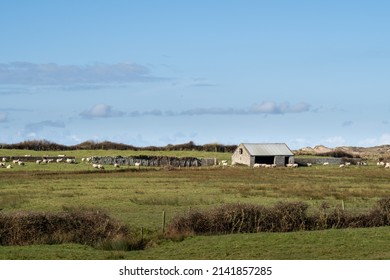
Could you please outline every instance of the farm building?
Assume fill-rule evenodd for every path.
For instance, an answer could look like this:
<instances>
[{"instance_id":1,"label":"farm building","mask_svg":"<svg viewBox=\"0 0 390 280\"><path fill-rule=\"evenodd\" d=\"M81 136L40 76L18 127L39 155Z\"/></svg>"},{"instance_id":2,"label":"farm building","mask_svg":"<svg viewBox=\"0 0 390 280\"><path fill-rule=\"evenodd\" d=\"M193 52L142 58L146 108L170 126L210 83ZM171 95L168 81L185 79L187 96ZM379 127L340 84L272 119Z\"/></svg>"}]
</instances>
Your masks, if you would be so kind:
<instances>
[{"instance_id":1,"label":"farm building","mask_svg":"<svg viewBox=\"0 0 390 280\"><path fill-rule=\"evenodd\" d=\"M294 155L287 145L283 143L241 143L234 152L232 156L232 164L242 164L247 165L251 167L256 163L261 164L274 164L278 166L284 166L289 163L294 163Z\"/></svg>"}]
</instances>

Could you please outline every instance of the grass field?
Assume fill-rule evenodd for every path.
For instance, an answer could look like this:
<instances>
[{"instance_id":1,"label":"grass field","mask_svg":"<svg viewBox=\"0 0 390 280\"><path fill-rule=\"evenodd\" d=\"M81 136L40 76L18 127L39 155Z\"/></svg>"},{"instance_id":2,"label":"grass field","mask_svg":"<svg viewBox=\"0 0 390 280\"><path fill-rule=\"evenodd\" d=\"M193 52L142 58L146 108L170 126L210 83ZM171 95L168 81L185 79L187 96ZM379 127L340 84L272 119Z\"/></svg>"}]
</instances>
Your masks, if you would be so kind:
<instances>
[{"instance_id":1,"label":"grass field","mask_svg":"<svg viewBox=\"0 0 390 280\"><path fill-rule=\"evenodd\" d=\"M360 213L371 209L379 198L390 197L390 171L372 164L368 166L352 166L342 169L335 166L318 166L297 168L253 169L246 167L212 167L171 169L122 167L118 169L111 167L99 171L84 163L74 164L57 164L39 165L27 162L26 166L16 166L11 169L0 168L0 209L6 213L20 210L33 211L60 211L66 208L92 208L103 209L116 219L127 225L136 234L140 234L142 228L144 236L154 240L147 249L140 251L107 251L74 244L25 246L21 247L9 246L0 247L0 259L390 259L390 228L350 229L309 232L242 234L219 236L197 236L174 242L155 237L162 231L162 213L165 211L167 222L177 214L184 213L190 209L203 209L236 202L270 205L280 201L303 201L309 205L309 211L316 212L324 201L332 207L343 204L348 211ZM128 156L137 154L206 157L216 157L220 159L230 159L230 154L183 151L162 152L98 151L66 151L67 155L76 157L80 163L80 158L95 155ZM14 150L0 150L0 156L33 155L57 155L57 152L38 152Z\"/></svg>"}]
</instances>

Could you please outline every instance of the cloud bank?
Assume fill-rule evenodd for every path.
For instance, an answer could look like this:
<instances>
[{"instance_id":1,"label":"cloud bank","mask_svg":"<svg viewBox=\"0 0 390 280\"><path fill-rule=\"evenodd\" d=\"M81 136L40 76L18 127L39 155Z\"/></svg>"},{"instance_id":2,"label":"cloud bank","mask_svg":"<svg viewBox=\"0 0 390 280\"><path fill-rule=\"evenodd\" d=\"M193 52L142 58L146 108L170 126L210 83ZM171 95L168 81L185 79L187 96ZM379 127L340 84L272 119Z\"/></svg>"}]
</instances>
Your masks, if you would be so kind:
<instances>
[{"instance_id":1,"label":"cloud bank","mask_svg":"<svg viewBox=\"0 0 390 280\"><path fill-rule=\"evenodd\" d=\"M71 86L85 84L102 84L121 83L142 82L151 81L157 78L151 76L148 68L139 64L131 63L103 64L77 65L59 65L54 63L40 64L25 62L15 62L11 63L0 63L0 84L6 85L43 86Z\"/></svg>"},{"instance_id":2,"label":"cloud bank","mask_svg":"<svg viewBox=\"0 0 390 280\"><path fill-rule=\"evenodd\" d=\"M302 113L310 111L310 105L305 103L300 103L293 105L288 104L290 103L281 103L279 104L275 102L264 102L260 104L256 104L249 108L216 108L218 107L210 108L198 108L180 111L174 111L170 110L166 111L159 110L157 109L149 111L142 111L144 112L136 111L131 112L128 114L130 117L147 116L188 116L211 115L266 115L270 114L274 115L281 114Z\"/></svg>"},{"instance_id":3,"label":"cloud bank","mask_svg":"<svg viewBox=\"0 0 390 280\"><path fill-rule=\"evenodd\" d=\"M79 114L83 117L88 119L97 118L105 118L120 117L125 115L125 113L117 110L113 110L112 106L104 104L96 104L91 108Z\"/></svg>"},{"instance_id":4,"label":"cloud bank","mask_svg":"<svg viewBox=\"0 0 390 280\"><path fill-rule=\"evenodd\" d=\"M278 104L274 102L264 102L246 109L228 108L198 108L179 111L165 110L155 109L147 111L132 111L127 113L119 110L114 110L111 105L103 104L96 104L91 108L80 113L80 116L91 119L96 118L129 117L137 117L148 116L163 117L186 116L216 115L256 115L281 114L302 113L310 111L310 105L303 103L292 105L285 103Z\"/></svg>"}]
</instances>

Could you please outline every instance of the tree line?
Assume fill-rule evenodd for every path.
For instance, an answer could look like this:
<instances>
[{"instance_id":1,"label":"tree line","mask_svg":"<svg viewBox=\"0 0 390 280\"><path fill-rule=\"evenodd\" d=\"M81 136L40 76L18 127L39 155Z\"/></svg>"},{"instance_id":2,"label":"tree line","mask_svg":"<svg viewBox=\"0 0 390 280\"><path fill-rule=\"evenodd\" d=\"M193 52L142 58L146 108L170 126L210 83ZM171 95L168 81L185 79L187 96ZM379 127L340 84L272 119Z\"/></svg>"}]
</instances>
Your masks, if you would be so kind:
<instances>
[{"instance_id":1,"label":"tree line","mask_svg":"<svg viewBox=\"0 0 390 280\"><path fill-rule=\"evenodd\" d=\"M169 144L165 146L153 146L139 147L131 145L106 141L100 142L92 141L87 141L74 145L66 145L60 144L46 140L29 140L12 144L0 144L1 149L18 149L40 151L56 151L79 150L127 150L140 151L144 150L153 151L190 151L194 150L196 151L219 152L232 152L236 149L237 145L225 145L217 143L213 143L201 145L198 145L191 141L187 143L179 144Z\"/></svg>"}]
</instances>

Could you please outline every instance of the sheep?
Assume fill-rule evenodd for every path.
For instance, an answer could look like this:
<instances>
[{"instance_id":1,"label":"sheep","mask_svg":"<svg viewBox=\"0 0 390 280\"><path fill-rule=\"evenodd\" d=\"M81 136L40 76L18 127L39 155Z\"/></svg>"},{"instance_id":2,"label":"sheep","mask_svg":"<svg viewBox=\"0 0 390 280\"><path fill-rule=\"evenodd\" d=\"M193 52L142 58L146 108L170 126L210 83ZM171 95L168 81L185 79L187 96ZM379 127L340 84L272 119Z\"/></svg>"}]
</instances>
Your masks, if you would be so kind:
<instances>
[{"instance_id":1,"label":"sheep","mask_svg":"<svg viewBox=\"0 0 390 280\"><path fill-rule=\"evenodd\" d=\"M13 160L13 162L12 160L13 164L18 164L19 160Z\"/></svg>"},{"instance_id":2,"label":"sheep","mask_svg":"<svg viewBox=\"0 0 390 280\"><path fill-rule=\"evenodd\" d=\"M7 169L11 169L12 167L9 163L6 167Z\"/></svg>"},{"instance_id":3,"label":"sheep","mask_svg":"<svg viewBox=\"0 0 390 280\"><path fill-rule=\"evenodd\" d=\"M104 170L105 169L103 165L102 164L98 164L97 168L101 170Z\"/></svg>"},{"instance_id":4,"label":"sheep","mask_svg":"<svg viewBox=\"0 0 390 280\"><path fill-rule=\"evenodd\" d=\"M94 168L98 168L98 164L92 164L93 169Z\"/></svg>"},{"instance_id":5,"label":"sheep","mask_svg":"<svg viewBox=\"0 0 390 280\"><path fill-rule=\"evenodd\" d=\"M343 168L347 165L344 164L341 164L340 163L339 168Z\"/></svg>"},{"instance_id":6,"label":"sheep","mask_svg":"<svg viewBox=\"0 0 390 280\"><path fill-rule=\"evenodd\" d=\"M115 162L114 167L119 168L120 166L117 162L116 164Z\"/></svg>"},{"instance_id":7,"label":"sheep","mask_svg":"<svg viewBox=\"0 0 390 280\"><path fill-rule=\"evenodd\" d=\"M312 167L312 163L307 163L307 167Z\"/></svg>"},{"instance_id":8,"label":"sheep","mask_svg":"<svg viewBox=\"0 0 390 280\"><path fill-rule=\"evenodd\" d=\"M2 162L7 162L7 158L5 157L3 157L2 160Z\"/></svg>"},{"instance_id":9,"label":"sheep","mask_svg":"<svg viewBox=\"0 0 390 280\"><path fill-rule=\"evenodd\" d=\"M390 163L388 162L386 163L384 168L390 168Z\"/></svg>"},{"instance_id":10,"label":"sheep","mask_svg":"<svg viewBox=\"0 0 390 280\"><path fill-rule=\"evenodd\" d=\"M351 162L347 162L346 161L345 166L350 166L351 164Z\"/></svg>"},{"instance_id":11,"label":"sheep","mask_svg":"<svg viewBox=\"0 0 390 280\"><path fill-rule=\"evenodd\" d=\"M139 170L141 163L140 162L136 162L135 164L135 168L136 166Z\"/></svg>"},{"instance_id":12,"label":"sheep","mask_svg":"<svg viewBox=\"0 0 390 280\"><path fill-rule=\"evenodd\" d=\"M385 166L385 163L382 161L378 162L377 161L377 166Z\"/></svg>"},{"instance_id":13,"label":"sheep","mask_svg":"<svg viewBox=\"0 0 390 280\"><path fill-rule=\"evenodd\" d=\"M23 161L19 160L18 163L19 166L24 166L25 164Z\"/></svg>"},{"instance_id":14,"label":"sheep","mask_svg":"<svg viewBox=\"0 0 390 280\"><path fill-rule=\"evenodd\" d=\"M0 167L5 168L6 165L4 164L6 163L0 162Z\"/></svg>"},{"instance_id":15,"label":"sheep","mask_svg":"<svg viewBox=\"0 0 390 280\"><path fill-rule=\"evenodd\" d=\"M255 163L253 166L253 168L259 168L261 165L259 163Z\"/></svg>"},{"instance_id":16,"label":"sheep","mask_svg":"<svg viewBox=\"0 0 390 280\"><path fill-rule=\"evenodd\" d=\"M66 163L73 164L77 163L76 162L75 159L72 159L68 158L67 160L66 158Z\"/></svg>"},{"instance_id":17,"label":"sheep","mask_svg":"<svg viewBox=\"0 0 390 280\"><path fill-rule=\"evenodd\" d=\"M36 164L41 164L42 162L42 160L36 160Z\"/></svg>"},{"instance_id":18,"label":"sheep","mask_svg":"<svg viewBox=\"0 0 390 280\"><path fill-rule=\"evenodd\" d=\"M63 160L64 159L60 158L55 161L58 163L59 163L63 161Z\"/></svg>"},{"instance_id":19,"label":"sheep","mask_svg":"<svg viewBox=\"0 0 390 280\"><path fill-rule=\"evenodd\" d=\"M329 165L329 162L324 162L323 165L325 166Z\"/></svg>"}]
</instances>

